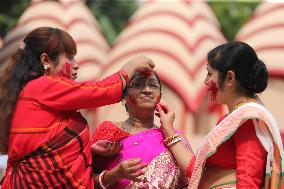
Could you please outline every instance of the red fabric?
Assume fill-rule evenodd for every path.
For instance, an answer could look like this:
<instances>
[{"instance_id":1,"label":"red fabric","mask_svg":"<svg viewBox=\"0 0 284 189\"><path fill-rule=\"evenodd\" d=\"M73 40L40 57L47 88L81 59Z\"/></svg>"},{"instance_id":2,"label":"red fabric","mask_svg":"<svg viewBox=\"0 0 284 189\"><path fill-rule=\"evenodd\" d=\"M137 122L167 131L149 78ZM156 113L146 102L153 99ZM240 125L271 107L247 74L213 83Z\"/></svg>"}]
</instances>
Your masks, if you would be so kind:
<instances>
[{"instance_id":1,"label":"red fabric","mask_svg":"<svg viewBox=\"0 0 284 189\"><path fill-rule=\"evenodd\" d=\"M8 152L8 169L11 169L13 163L35 150L40 146L48 141L55 136L74 120L73 113L80 109L89 108L93 108L114 103L119 102L122 94L122 82L118 73L97 82L76 82L62 77L50 76L43 76L37 79L30 81L23 89L19 97L13 117L11 125ZM77 154L72 151L69 151L71 156ZM89 142L90 138L88 137L84 139ZM75 151L79 149L71 149Z\"/></svg>"},{"instance_id":2,"label":"red fabric","mask_svg":"<svg viewBox=\"0 0 284 189\"><path fill-rule=\"evenodd\" d=\"M132 135L131 134L122 130L110 121L105 121L99 125L94 132L91 140L91 144L93 144L98 141L101 140L107 140L113 142L119 142L119 141L128 137ZM117 158L114 156L107 157L98 155L93 157L93 172L95 173L99 173L103 171L103 170L100 169L103 167L105 167L105 163L109 162L113 160L112 158Z\"/></svg>"},{"instance_id":3,"label":"red fabric","mask_svg":"<svg viewBox=\"0 0 284 189\"><path fill-rule=\"evenodd\" d=\"M260 142L256 135L255 129L251 119L242 124L233 136L221 145L217 150L217 152L206 160L206 166L209 167L211 166L218 167L225 169L236 169L237 177L237 189L248 188L260 188L261 185L264 178L264 175L266 160L267 153ZM194 158L188 166L186 174L190 176L194 165Z\"/></svg>"},{"instance_id":4,"label":"red fabric","mask_svg":"<svg viewBox=\"0 0 284 189\"><path fill-rule=\"evenodd\" d=\"M191 159L189 164L186 170L185 176L190 177L191 177L195 162L196 158L196 156L193 156L192 159Z\"/></svg>"},{"instance_id":5,"label":"red fabric","mask_svg":"<svg viewBox=\"0 0 284 189\"><path fill-rule=\"evenodd\" d=\"M121 140L130 136L131 136L131 134L122 130L115 125L110 121L106 121L102 123L101 123L94 132L92 138L92 143L94 143L98 141L99 140L108 140L112 142L117 142Z\"/></svg>"},{"instance_id":6,"label":"red fabric","mask_svg":"<svg viewBox=\"0 0 284 189\"><path fill-rule=\"evenodd\" d=\"M3 185L3 188L47 188L93 188L94 184L91 174L92 171L91 166L92 161L90 152L89 131L87 127L85 119L78 113L73 115L74 119L69 123L68 127L65 128L54 137L31 153L16 161L11 165L15 167L10 171L9 177Z\"/></svg>"}]
</instances>

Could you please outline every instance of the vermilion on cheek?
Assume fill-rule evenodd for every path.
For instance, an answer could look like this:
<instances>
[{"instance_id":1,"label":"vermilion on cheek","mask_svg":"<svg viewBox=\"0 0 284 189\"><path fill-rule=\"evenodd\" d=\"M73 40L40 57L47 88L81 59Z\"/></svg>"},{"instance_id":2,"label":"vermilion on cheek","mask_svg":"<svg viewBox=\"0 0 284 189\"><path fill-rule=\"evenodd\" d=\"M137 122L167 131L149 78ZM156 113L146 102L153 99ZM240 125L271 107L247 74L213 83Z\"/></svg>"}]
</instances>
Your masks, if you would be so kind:
<instances>
[{"instance_id":1,"label":"vermilion on cheek","mask_svg":"<svg viewBox=\"0 0 284 189\"><path fill-rule=\"evenodd\" d=\"M161 96L158 96L157 99L156 104L160 102Z\"/></svg>"},{"instance_id":2,"label":"vermilion on cheek","mask_svg":"<svg viewBox=\"0 0 284 189\"><path fill-rule=\"evenodd\" d=\"M135 104L137 104L136 98L134 96L130 95L129 94L128 98L130 102L130 103Z\"/></svg>"},{"instance_id":3,"label":"vermilion on cheek","mask_svg":"<svg viewBox=\"0 0 284 189\"><path fill-rule=\"evenodd\" d=\"M215 101L217 96L217 95L219 88L218 90L217 86L215 82L211 80L210 82L209 80L208 86L208 90L210 93L210 95L211 101Z\"/></svg>"},{"instance_id":4,"label":"vermilion on cheek","mask_svg":"<svg viewBox=\"0 0 284 189\"><path fill-rule=\"evenodd\" d=\"M59 76L62 76L70 79L71 77L71 64L67 62L65 62L62 68L59 73Z\"/></svg>"}]
</instances>

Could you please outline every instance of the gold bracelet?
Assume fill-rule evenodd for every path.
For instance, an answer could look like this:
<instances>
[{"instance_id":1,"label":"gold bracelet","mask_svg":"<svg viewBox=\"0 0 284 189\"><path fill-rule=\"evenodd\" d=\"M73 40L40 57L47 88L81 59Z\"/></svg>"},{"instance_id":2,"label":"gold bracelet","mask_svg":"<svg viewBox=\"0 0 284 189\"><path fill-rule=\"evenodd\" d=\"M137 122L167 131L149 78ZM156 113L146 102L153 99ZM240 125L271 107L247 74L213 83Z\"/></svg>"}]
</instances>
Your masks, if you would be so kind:
<instances>
[{"instance_id":1,"label":"gold bracelet","mask_svg":"<svg viewBox=\"0 0 284 189\"><path fill-rule=\"evenodd\" d=\"M174 139L170 142L166 144L168 147L169 147L174 144L181 141L182 139L179 137L178 137Z\"/></svg>"},{"instance_id":2,"label":"gold bracelet","mask_svg":"<svg viewBox=\"0 0 284 189\"><path fill-rule=\"evenodd\" d=\"M180 141L181 139L179 134L176 134L171 136L169 137L168 137L165 139L163 141L166 146L169 146L175 143Z\"/></svg>"}]
</instances>

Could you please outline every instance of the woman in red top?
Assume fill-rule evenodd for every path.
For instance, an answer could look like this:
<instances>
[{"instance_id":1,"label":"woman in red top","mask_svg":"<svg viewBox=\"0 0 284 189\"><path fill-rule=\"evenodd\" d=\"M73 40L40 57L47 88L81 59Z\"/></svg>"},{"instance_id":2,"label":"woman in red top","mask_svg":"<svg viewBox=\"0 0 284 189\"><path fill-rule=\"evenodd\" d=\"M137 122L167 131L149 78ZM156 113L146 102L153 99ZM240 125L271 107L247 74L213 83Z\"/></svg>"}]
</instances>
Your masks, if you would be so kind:
<instances>
[{"instance_id":1,"label":"woman in red top","mask_svg":"<svg viewBox=\"0 0 284 189\"><path fill-rule=\"evenodd\" d=\"M119 102L121 98L123 89L136 70L150 70L154 65L151 60L143 56L134 59L124 65L120 71L98 82L77 82L73 81L76 77L78 65L74 58L76 51L76 46L74 41L68 33L60 29L48 27L40 27L30 32L25 38L9 64L6 64L1 73L0 95L0 113L1 133L0 150L2 154L8 153L8 165L2 187L3 189L10 188L94 188L91 166L92 160L88 127L84 118L77 112L79 109L94 108L105 105Z\"/></svg>"},{"instance_id":2,"label":"woman in red top","mask_svg":"<svg viewBox=\"0 0 284 189\"><path fill-rule=\"evenodd\" d=\"M205 80L212 101L221 104L225 104L228 108L229 114L220 119L219 123L206 137L198 149L196 155L189 151L177 139L180 137L175 135L173 127L174 113L165 105L158 105L157 108L161 118L162 128L166 141L172 141L173 144L169 148L174 155L177 161L186 173L189 178L189 188L199 188L203 189L214 188L236 188L240 189L266 188L280 188L281 184L281 179L283 152L282 144L278 127L273 117L263 105L255 94L264 91L267 85L268 73L265 65L257 56L254 50L248 44L241 42L231 42L219 46L210 51L208 54L207 76Z\"/></svg>"}]
</instances>

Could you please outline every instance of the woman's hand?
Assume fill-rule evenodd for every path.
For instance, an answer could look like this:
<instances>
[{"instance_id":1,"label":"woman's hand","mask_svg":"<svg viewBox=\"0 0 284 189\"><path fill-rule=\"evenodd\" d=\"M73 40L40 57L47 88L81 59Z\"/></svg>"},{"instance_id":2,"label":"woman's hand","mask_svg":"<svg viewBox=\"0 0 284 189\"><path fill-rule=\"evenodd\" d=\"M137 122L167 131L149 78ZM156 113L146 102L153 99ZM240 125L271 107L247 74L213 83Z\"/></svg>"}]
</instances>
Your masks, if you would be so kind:
<instances>
[{"instance_id":1,"label":"woman's hand","mask_svg":"<svg viewBox=\"0 0 284 189\"><path fill-rule=\"evenodd\" d=\"M160 119L161 126L161 130L163 133L165 137L167 137L171 136L175 134L175 129L174 131L173 125L175 117L175 113L170 109L169 108L166 104L160 103L158 103L156 107L157 113L155 113Z\"/></svg>"},{"instance_id":2,"label":"woman's hand","mask_svg":"<svg viewBox=\"0 0 284 189\"><path fill-rule=\"evenodd\" d=\"M113 168L112 172L114 177L115 176L117 179L117 181L124 179L128 179L134 181L141 181L141 178L137 178L140 176L144 174L145 173L141 170L147 165L141 163L141 159L137 158L132 159L126 160L122 162L114 168Z\"/></svg>"},{"instance_id":3,"label":"woman's hand","mask_svg":"<svg viewBox=\"0 0 284 189\"><path fill-rule=\"evenodd\" d=\"M98 141L92 145L91 144L92 153L95 155L107 156L111 156L116 154L121 150L122 146L117 142L111 142L107 140L100 140Z\"/></svg>"},{"instance_id":4,"label":"woman's hand","mask_svg":"<svg viewBox=\"0 0 284 189\"><path fill-rule=\"evenodd\" d=\"M152 71L152 70L155 66L155 65L152 60L147 57L143 55L132 59L129 61L124 65L123 65L121 69L125 71L127 74L129 78L130 81L135 72Z\"/></svg>"}]
</instances>

